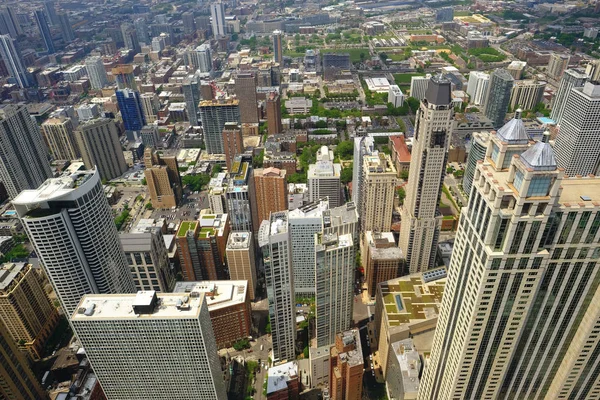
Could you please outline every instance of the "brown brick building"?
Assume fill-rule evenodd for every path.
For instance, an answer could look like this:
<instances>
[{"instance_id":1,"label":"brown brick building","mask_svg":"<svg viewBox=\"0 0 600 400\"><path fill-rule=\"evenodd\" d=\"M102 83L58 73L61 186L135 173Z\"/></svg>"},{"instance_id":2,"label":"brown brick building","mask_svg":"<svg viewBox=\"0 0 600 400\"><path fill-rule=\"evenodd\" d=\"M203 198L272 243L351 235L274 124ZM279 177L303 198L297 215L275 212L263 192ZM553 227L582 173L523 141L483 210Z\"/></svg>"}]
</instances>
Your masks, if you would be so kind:
<instances>
[{"instance_id":1,"label":"brown brick building","mask_svg":"<svg viewBox=\"0 0 600 400\"><path fill-rule=\"evenodd\" d=\"M222 133L226 164L228 170L231 169L234 159L237 154L242 154L244 150L243 138L241 130L236 123L226 122Z\"/></svg>"},{"instance_id":2,"label":"brown brick building","mask_svg":"<svg viewBox=\"0 0 600 400\"><path fill-rule=\"evenodd\" d=\"M336 334L336 339L335 346L330 348L330 400L360 400L362 396L363 373L364 363L360 339L360 335L358 330L354 329Z\"/></svg>"},{"instance_id":3,"label":"brown brick building","mask_svg":"<svg viewBox=\"0 0 600 400\"><path fill-rule=\"evenodd\" d=\"M287 186L286 171L275 168L268 168L264 169L260 168L253 171L253 176L255 200L254 201L255 214L253 217L254 232L256 233L263 220L269 220L270 212L283 211L288 209L288 193Z\"/></svg>"},{"instance_id":4,"label":"brown brick building","mask_svg":"<svg viewBox=\"0 0 600 400\"><path fill-rule=\"evenodd\" d=\"M279 95L275 92L271 92L267 97L266 102L266 111L268 134L271 135L278 134L282 133L283 129L281 121L281 106L280 99Z\"/></svg>"}]
</instances>

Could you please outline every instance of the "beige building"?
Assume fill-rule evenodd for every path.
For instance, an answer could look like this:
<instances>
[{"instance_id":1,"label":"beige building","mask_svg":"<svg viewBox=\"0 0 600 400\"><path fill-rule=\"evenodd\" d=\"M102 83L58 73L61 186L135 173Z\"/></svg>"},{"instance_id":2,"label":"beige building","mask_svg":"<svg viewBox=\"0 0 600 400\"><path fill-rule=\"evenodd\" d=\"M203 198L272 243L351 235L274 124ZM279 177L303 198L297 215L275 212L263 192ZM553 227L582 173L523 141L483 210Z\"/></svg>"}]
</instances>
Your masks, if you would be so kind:
<instances>
[{"instance_id":1,"label":"beige building","mask_svg":"<svg viewBox=\"0 0 600 400\"><path fill-rule=\"evenodd\" d=\"M372 298L375 297L378 284L398 277L406 273L406 262L401 249L397 246L392 232L379 232L367 231L363 234L361 245L362 264L365 271L365 275L368 295Z\"/></svg>"},{"instance_id":2,"label":"beige building","mask_svg":"<svg viewBox=\"0 0 600 400\"><path fill-rule=\"evenodd\" d=\"M73 121L69 118L52 118L47 120L41 125L43 135L52 155L55 160L74 160L80 158L80 153L75 139Z\"/></svg>"},{"instance_id":3,"label":"beige building","mask_svg":"<svg viewBox=\"0 0 600 400\"><path fill-rule=\"evenodd\" d=\"M565 54L561 54L553 53L550 58L548 65L547 70L548 75L556 79L560 79L562 75L567 68L570 60L570 56Z\"/></svg>"},{"instance_id":4,"label":"beige building","mask_svg":"<svg viewBox=\"0 0 600 400\"><path fill-rule=\"evenodd\" d=\"M523 110L532 110L539 103L543 101L543 97L546 86L546 82L534 80L523 80L521 81L516 81L512 89L510 101L510 105L511 109L521 108Z\"/></svg>"},{"instance_id":5,"label":"beige building","mask_svg":"<svg viewBox=\"0 0 600 400\"><path fill-rule=\"evenodd\" d=\"M361 187L362 193L360 197L361 204L359 206L363 231L373 231L386 232L390 231L392 220L392 215L396 186L398 182L396 169L390 157L382 153L376 153L372 155L365 155L363 158L363 167Z\"/></svg>"},{"instance_id":6,"label":"beige building","mask_svg":"<svg viewBox=\"0 0 600 400\"><path fill-rule=\"evenodd\" d=\"M251 232L231 232L227 243L226 254L227 265L231 280L244 280L248 281L248 290L250 300L254 300L256 291L257 280L256 269L256 263L254 249L253 237Z\"/></svg>"},{"instance_id":7,"label":"beige building","mask_svg":"<svg viewBox=\"0 0 600 400\"><path fill-rule=\"evenodd\" d=\"M288 209L288 192L286 174L286 170L271 167L264 169L260 168L253 170L253 174L252 178L254 186L254 192L255 198L253 200L255 211L253 218L254 231L257 232L261 222L269 219L271 212L283 211Z\"/></svg>"},{"instance_id":8,"label":"beige building","mask_svg":"<svg viewBox=\"0 0 600 400\"><path fill-rule=\"evenodd\" d=\"M334 156L333 151L329 150L327 146L322 146L317 153L315 165L310 163L307 176L308 181L309 201L317 201L327 196L329 199L329 204L331 208L337 207L343 204L341 196L341 183L340 179L341 171L341 165L338 163L334 163Z\"/></svg>"},{"instance_id":9,"label":"beige building","mask_svg":"<svg viewBox=\"0 0 600 400\"><path fill-rule=\"evenodd\" d=\"M391 348L392 343L407 339L412 338L416 348L422 353L430 351L446 280L446 270L441 268L417 274L408 275L380 283L377 289L375 315L375 339L383 377L387 379L387 372L393 352Z\"/></svg>"},{"instance_id":10,"label":"beige building","mask_svg":"<svg viewBox=\"0 0 600 400\"><path fill-rule=\"evenodd\" d=\"M42 359L46 341L52 334L58 322L59 316L57 310L51 303L42 285L40 277L31 264L19 263L7 263L0 266L0 325L4 324L12 341L25 350L35 360Z\"/></svg>"},{"instance_id":11,"label":"beige building","mask_svg":"<svg viewBox=\"0 0 600 400\"><path fill-rule=\"evenodd\" d=\"M80 124L75 132L75 135L80 152L87 169L92 169L96 166L103 180L110 180L121 176L128 169L125 160L119 138L118 130L113 120L103 118L99 118Z\"/></svg>"},{"instance_id":12,"label":"beige building","mask_svg":"<svg viewBox=\"0 0 600 400\"><path fill-rule=\"evenodd\" d=\"M151 148L146 148L144 155L144 160L146 168L144 172L153 207L156 208L168 209L177 206L182 196L182 186L179 173L177 160L176 157L163 157L156 151Z\"/></svg>"}]
</instances>

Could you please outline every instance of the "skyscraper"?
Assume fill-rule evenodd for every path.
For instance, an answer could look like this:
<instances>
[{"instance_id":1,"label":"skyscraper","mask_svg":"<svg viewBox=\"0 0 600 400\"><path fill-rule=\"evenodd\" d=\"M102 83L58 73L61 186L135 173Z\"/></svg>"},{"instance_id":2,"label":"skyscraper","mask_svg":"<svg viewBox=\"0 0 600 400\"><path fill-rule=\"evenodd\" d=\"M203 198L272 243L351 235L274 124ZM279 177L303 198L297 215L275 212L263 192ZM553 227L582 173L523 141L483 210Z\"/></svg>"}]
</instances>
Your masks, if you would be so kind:
<instances>
[{"instance_id":1,"label":"skyscraper","mask_svg":"<svg viewBox=\"0 0 600 400\"><path fill-rule=\"evenodd\" d=\"M68 14L64 13L62 13L58 15L58 17L61 31L64 42L67 44L75 40L75 36L70 22L69 19Z\"/></svg>"},{"instance_id":2,"label":"skyscraper","mask_svg":"<svg viewBox=\"0 0 600 400\"><path fill-rule=\"evenodd\" d=\"M259 121L257 99L257 83L256 74L249 72L251 73L238 73L235 79L235 92L236 96L239 101L240 111L240 119L241 123L258 123Z\"/></svg>"},{"instance_id":3,"label":"skyscraper","mask_svg":"<svg viewBox=\"0 0 600 400\"><path fill-rule=\"evenodd\" d=\"M193 67L197 69L200 73L206 73L211 72L213 68L212 63L212 58L210 45L208 43L204 43L196 48L190 55L190 61Z\"/></svg>"},{"instance_id":4,"label":"skyscraper","mask_svg":"<svg viewBox=\"0 0 600 400\"><path fill-rule=\"evenodd\" d=\"M152 290L129 295L88 295L83 298L77 309L86 311L71 313L71 323L90 361L107 397L137 400L153 399L158 400L170 400L174 398L225 400L227 396L213 329L211 325L205 294L200 292L182 293L157 293ZM140 377L153 376L152 383Z\"/></svg>"},{"instance_id":5,"label":"skyscraper","mask_svg":"<svg viewBox=\"0 0 600 400\"><path fill-rule=\"evenodd\" d=\"M471 142L471 147L469 151L463 179L463 189L467 196L470 196L471 188L473 183L473 179L478 161L484 159L490 137L489 132L473 132Z\"/></svg>"},{"instance_id":6,"label":"skyscraper","mask_svg":"<svg viewBox=\"0 0 600 400\"><path fill-rule=\"evenodd\" d=\"M177 206L180 202L182 197L182 184L178 165L177 158L173 156L162 156L151 147L146 147L144 154L145 169L144 172L152 204L154 208L170 209Z\"/></svg>"},{"instance_id":7,"label":"skyscraper","mask_svg":"<svg viewBox=\"0 0 600 400\"><path fill-rule=\"evenodd\" d=\"M478 71L470 71L467 89L467 94L471 95L472 103L476 105L480 105L484 104L486 94L487 94L488 87L490 75L486 73Z\"/></svg>"},{"instance_id":8,"label":"skyscraper","mask_svg":"<svg viewBox=\"0 0 600 400\"><path fill-rule=\"evenodd\" d=\"M563 54L551 53L549 61L547 70L547 74L556 79L560 79L564 72L568 66L570 59L570 55Z\"/></svg>"},{"instance_id":9,"label":"skyscraper","mask_svg":"<svg viewBox=\"0 0 600 400\"><path fill-rule=\"evenodd\" d=\"M511 92L510 106L513 110L520 107L523 110L533 110L543 99L544 92L546 87L546 82L534 80L521 80L515 82Z\"/></svg>"},{"instance_id":10,"label":"skyscraper","mask_svg":"<svg viewBox=\"0 0 600 400\"><path fill-rule=\"evenodd\" d=\"M567 69L562 76L559 87L554 97L550 117L559 125L561 124L564 113L567 106L567 99L573 87L583 87L586 82L588 81L589 77L583 70L577 69Z\"/></svg>"},{"instance_id":11,"label":"skyscraper","mask_svg":"<svg viewBox=\"0 0 600 400\"><path fill-rule=\"evenodd\" d=\"M433 77L429 83L425 97L422 101L416 117L415 130L408 183L406 190L406 198L402 212L402 220L399 244L405 256L410 273L421 272L435 266L440 220L438 209L441 193L441 188L445 174L447 155L452 130L454 113L451 101L451 82L442 77Z\"/></svg>"},{"instance_id":12,"label":"skyscraper","mask_svg":"<svg viewBox=\"0 0 600 400\"><path fill-rule=\"evenodd\" d=\"M197 74L193 74L195 75L190 75L185 78L182 83L182 89L187 108L190 125L195 126L200 126L199 120L198 105L201 99L200 94L200 79Z\"/></svg>"},{"instance_id":13,"label":"skyscraper","mask_svg":"<svg viewBox=\"0 0 600 400\"><path fill-rule=\"evenodd\" d=\"M59 315L57 310L50 301L43 287L39 274L31 264L21 263L7 263L0 266L0 325L4 324L14 343L18 343L20 347L24 348L33 359L40 360L44 355L46 342L53 333L58 323Z\"/></svg>"},{"instance_id":14,"label":"skyscraper","mask_svg":"<svg viewBox=\"0 0 600 400\"><path fill-rule=\"evenodd\" d=\"M196 26L193 12L184 12L181 17L182 17L183 26L185 35L189 35L194 34L196 30Z\"/></svg>"},{"instance_id":15,"label":"skyscraper","mask_svg":"<svg viewBox=\"0 0 600 400\"><path fill-rule=\"evenodd\" d=\"M598 116L595 111L600 105L600 85L595 82L586 82L583 87L571 89L566 99L566 103L563 113L560 129L555 141L556 157L559 167L565 168L565 175L570 176L596 174L600 161L600 142L598 134Z\"/></svg>"},{"instance_id":16,"label":"skyscraper","mask_svg":"<svg viewBox=\"0 0 600 400\"><path fill-rule=\"evenodd\" d=\"M237 155L244 153L244 148L242 132L237 123L233 122L229 122L225 124L222 134L225 158L227 168L230 170Z\"/></svg>"},{"instance_id":17,"label":"skyscraper","mask_svg":"<svg viewBox=\"0 0 600 400\"><path fill-rule=\"evenodd\" d=\"M362 259L362 265L365 270L365 280L369 297L374 298L379 284L388 280L397 278L406 274L406 261L402 250L396 246L393 233L388 231L384 232L365 231L362 237L361 253Z\"/></svg>"},{"instance_id":18,"label":"skyscraper","mask_svg":"<svg viewBox=\"0 0 600 400\"><path fill-rule=\"evenodd\" d=\"M273 135L282 133L283 129L281 121L281 109L280 96L276 92L272 92L267 95L266 102L267 131L269 135Z\"/></svg>"},{"instance_id":19,"label":"skyscraper","mask_svg":"<svg viewBox=\"0 0 600 400\"><path fill-rule=\"evenodd\" d=\"M83 164L75 163L61 177L49 179L36 189L23 191L12 201L16 211L54 289L66 314L72 314L83 295L89 293L131 293L136 289L120 244L112 212L102 188L99 171L95 170L82 170Z\"/></svg>"},{"instance_id":20,"label":"skyscraper","mask_svg":"<svg viewBox=\"0 0 600 400\"><path fill-rule=\"evenodd\" d=\"M156 93L142 93L140 97L142 108L146 123L149 124L156 122L160 108L160 102ZM184 89L182 85L182 87L185 92L185 87Z\"/></svg>"},{"instance_id":21,"label":"skyscraper","mask_svg":"<svg viewBox=\"0 0 600 400\"><path fill-rule=\"evenodd\" d=\"M273 348L273 362L277 363L282 361L295 359L295 336L296 332L295 313L295 297L293 283L292 261L287 211L271 213L270 219L263 221L259 229L258 242L262 252L265 272Z\"/></svg>"},{"instance_id":22,"label":"skyscraper","mask_svg":"<svg viewBox=\"0 0 600 400\"><path fill-rule=\"evenodd\" d=\"M121 30L124 41L125 48L133 51L137 54L140 50L140 46L136 29L135 29L134 25L128 22L124 22L126 23L121 24Z\"/></svg>"},{"instance_id":23,"label":"skyscraper","mask_svg":"<svg viewBox=\"0 0 600 400\"><path fill-rule=\"evenodd\" d=\"M597 388L597 369L590 367L598 361L596 327L598 316L598 288L600 269L595 257L600 253L598 232L600 225L600 181L596 178L565 178L563 170L558 167L546 133L542 142L536 143L520 154L511 156L508 171L497 168L494 135L488 147L485 160L478 164L468 205L462 215L452 256L430 359L421 384L419 398L553 398L593 398L591 391ZM582 343L587 340L594 342L583 358ZM572 364L580 357L582 364Z\"/></svg>"},{"instance_id":24,"label":"skyscraper","mask_svg":"<svg viewBox=\"0 0 600 400\"><path fill-rule=\"evenodd\" d=\"M137 86L134 75L133 70L133 66L129 64L121 64L112 68L111 72L114 77L117 84L118 89L127 89L137 90Z\"/></svg>"},{"instance_id":25,"label":"skyscraper","mask_svg":"<svg viewBox=\"0 0 600 400\"><path fill-rule=\"evenodd\" d=\"M373 154L376 150L373 137L368 136L354 137L353 162L352 189L352 200L359 208L361 203L362 186L363 174L364 170L363 165L363 160L364 156Z\"/></svg>"},{"instance_id":26,"label":"skyscraper","mask_svg":"<svg viewBox=\"0 0 600 400\"><path fill-rule=\"evenodd\" d=\"M102 57L98 56L87 57L85 64L88 77L90 80L91 87L94 89L101 89L108 84L108 79L105 67L104 66Z\"/></svg>"},{"instance_id":27,"label":"skyscraper","mask_svg":"<svg viewBox=\"0 0 600 400\"><path fill-rule=\"evenodd\" d=\"M225 23L225 15L224 4L220 2L210 4L211 16L211 21L213 34L215 38L221 37L226 35L227 31Z\"/></svg>"},{"instance_id":28,"label":"skyscraper","mask_svg":"<svg viewBox=\"0 0 600 400\"><path fill-rule=\"evenodd\" d=\"M0 34L5 35L10 35L13 39L17 39L19 35L23 33L16 14L13 7L5 6L7 7L0 8Z\"/></svg>"},{"instance_id":29,"label":"skyscraper","mask_svg":"<svg viewBox=\"0 0 600 400\"><path fill-rule=\"evenodd\" d=\"M396 187L398 182L396 169L390 157L383 153L375 152L370 155L364 155L362 158L362 166L360 190L362 191L360 198L361 204L358 205L361 217L361 231L367 231L375 230L379 232L390 232Z\"/></svg>"},{"instance_id":30,"label":"skyscraper","mask_svg":"<svg viewBox=\"0 0 600 400\"><path fill-rule=\"evenodd\" d=\"M118 136L118 130L113 120L105 118L100 118L87 121L79 125L75 132L75 137L85 165L89 169L97 168L98 172L102 179L109 180L119 177L128 169Z\"/></svg>"},{"instance_id":31,"label":"skyscraper","mask_svg":"<svg viewBox=\"0 0 600 400\"><path fill-rule=\"evenodd\" d=\"M0 180L4 185L10 198L14 198L23 190L36 188L53 175L48 160L47 151L38 127L29 114L25 106L6 105L0 108Z\"/></svg>"},{"instance_id":32,"label":"skyscraper","mask_svg":"<svg viewBox=\"0 0 600 400\"><path fill-rule=\"evenodd\" d=\"M55 25L59 25L59 20L56 12L55 3L53 0L46 0L42 3L44 4L44 8L43 12L44 12L46 17L50 24Z\"/></svg>"},{"instance_id":33,"label":"skyscraper","mask_svg":"<svg viewBox=\"0 0 600 400\"><path fill-rule=\"evenodd\" d=\"M227 205L227 209L230 214L231 222L231 227L233 231L253 231L253 220L254 214L252 202L254 198L253 191L252 166L249 157L237 156L229 172L229 184L226 189L225 194Z\"/></svg>"},{"instance_id":34,"label":"skyscraper","mask_svg":"<svg viewBox=\"0 0 600 400\"><path fill-rule=\"evenodd\" d=\"M49 146L50 152L55 160L77 160L80 156L80 152L76 140L74 132L74 127L71 118L65 117L58 118L50 118L42 123L42 132L46 142Z\"/></svg>"},{"instance_id":35,"label":"skyscraper","mask_svg":"<svg viewBox=\"0 0 600 400\"><path fill-rule=\"evenodd\" d=\"M410 96L420 101L424 99L431 76L432 75L428 74L424 76L415 76L411 77Z\"/></svg>"},{"instance_id":36,"label":"skyscraper","mask_svg":"<svg viewBox=\"0 0 600 400\"><path fill-rule=\"evenodd\" d=\"M251 232L231 232L227 243L226 252L227 264L231 280L244 280L248 282L249 299L254 301L256 294L257 284L256 263L253 237Z\"/></svg>"},{"instance_id":37,"label":"skyscraper","mask_svg":"<svg viewBox=\"0 0 600 400\"><path fill-rule=\"evenodd\" d=\"M273 32L273 37L272 35L273 41L274 61L280 64L281 66L283 63L283 55L282 40L283 32L279 30L277 30Z\"/></svg>"},{"instance_id":38,"label":"skyscraper","mask_svg":"<svg viewBox=\"0 0 600 400\"><path fill-rule=\"evenodd\" d=\"M133 23L135 28L136 35L138 42L143 43L147 45L149 45L151 42L147 24L145 18L136 18Z\"/></svg>"},{"instance_id":39,"label":"skyscraper","mask_svg":"<svg viewBox=\"0 0 600 400\"><path fill-rule=\"evenodd\" d=\"M503 125L507 110L509 105L514 79L505 69L496 69L491 74L485 101L484 110L484 114L493 122L495 127L497 128Z\"/></svg>"},{"instance_id":40,"label":"skyscraper","mask_svg":"<svg viewBox=\"0 0 600 400\"><path fill-rule=\"evenodd\" d=\"M46 16L42 10L35 10L34 14L41 36L44 42L47 49L48 54L53 54L55 51L54 45Z\"/></svg>"},{"instance_id":41,"label":"skyscraper","mask_svg":"<svg viewBox=\"0 0 600 400\"><path fill-rule=\"evenodd\" d=\"M352 324L353 306L354 299L353 290L355 275L355 249L352 234L339 235L335 233L330 234L315 234L316 288L315 306L316 314L316 335L317 347L331 345L335 343L336 334L350 328Z\"/></svg>"},{"instance_id":42,"label":"skyscraper","mask_svg":"<svg viewBox=\"0 0 600 400\"><path fill-rule=\"evenodd\" d=\"M254 224L254 232L257 232L263 220L268 220L271 212L283 211L288 209L288 193L287 186L286 171L270 167L272 168L260 168L254 169L252 177L255 197L253 200L253 204L256 209L256 214L253 218Z\"/></svg>"},{"instance_id":43,"label":"skyscraper","mask_svg":"<svg viewBox=\"0 0 600 400\"><path fill-rule=\"evenodd\" d=\"M330 374L329 378L330 398L333 399L358 400L362 399L363 378L364 370L364 361L361 343L360 333L358 329L352 329L347 331L341 332L336 335L335 346L330 349Z\"/></svg>"},{"instance_id":44,"label":"skyscraper","mask_svg":"<svg viewBox=\"0 0 600 400\"><path fill-rule=\"evenodd\" d=\"M25 88L31 86L31 80L22 60L21 55L16 48L13 39L8 35L0 35L0 55L7 69L10 76L21 88Z\"/></svg>"},{"instance_id":45,"label":"skyscraper","mask_svg":"<svg viewBox=\"0 0 600 400\"><path fill-rule=\"evenodd\" d=\"M116 89L116 95L119 108L123 121L124 126L127 131L140 131L146 123L139 92L131 89Z\"/></svg>"},{"instance_id":46,"label":"skyscraper","mask_svg":"<svg viewBox=\"0 0 600 400\"><path fill-rule=\"evenodd\" d=\"M340 179L341 169L341 164L333 162L334 158L333 151L329 150L327 146L322 146L317 153L316 164L309 164L308 177L309 201L315 201L328 196L330 207L337 207L343 203L341 196L341 183Z\"/></svg>"},{"instance_id":47,"label":"skyscraper","mask_svg":"<svg viewBox=\"0 0 600 400\"><path fill-rule=\"evenodd\" d=\"M209 154L224 154L224 148L222 138L222 132L226 122L231 122L240 123L240 119L239 100L235 99L227 99L225 100L205 100L200 102L199 106L199 110L203 124L204 132L204 140Z\"/></svg>"},{"instance_id":48,"label":"skyscraper","mask_svg":"<svg viewBox=\"0 0 600 400\"><path fill-rule=\"evenodd\" d=\"M36 378L29 366L28 361L23 353L17 347L12 338L6 330L3 324L0 324L0 397L7 399L32 400L44 400L49 398Z\"/></svg>"}]
</instances>

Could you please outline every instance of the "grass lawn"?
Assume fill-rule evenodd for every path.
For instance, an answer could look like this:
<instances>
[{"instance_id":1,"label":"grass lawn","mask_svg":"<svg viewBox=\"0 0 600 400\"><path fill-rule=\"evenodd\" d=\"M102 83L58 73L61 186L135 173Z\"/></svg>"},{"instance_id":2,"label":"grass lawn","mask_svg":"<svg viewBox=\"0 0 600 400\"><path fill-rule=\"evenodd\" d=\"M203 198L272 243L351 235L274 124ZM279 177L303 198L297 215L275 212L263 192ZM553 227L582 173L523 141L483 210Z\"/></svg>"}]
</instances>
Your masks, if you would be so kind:
<instances>
[{"instance_id":1,"label":"grass lawn","mask_svg":"<svg viewBox=\"0 0 600 400\"><path fill-rule=\"evenodd\" d=\"M407 57L402 53L386 53L389 59L390 59L393 61L403 61L407 59Z\"/></svg>"},{"instance_id":2,"label":"grass lawn","mask_svg":"<svg viewBox=\"0 0 600 400\"><path fill-rule=\"evenodd\" d=\"M351 62L361 62L360 54L363 53L364 55L364 59L366 60L370 58L370 53L368 48L350 48L346 49L321 49L321 53L349 53Z\"/></svg>"},{"instance_id":3,"label":"grass lawn","mask_svg":"<svg viewBox=\"0 0 600 400\"><path fill-rule=\"evenodd\" d=\"M473 13L469 11L454 11L454 15L455 17L460 16L469 16L473 15Z\"/></svg>"},{"instance_id":4,"label":"grass lawn","mask_svg":"<svg viewBox=\"0 0 600 400\"><path fill-rule=\"evenodd\" d=\"M405 84L406 85L410 85L412 76L424 76L424 74L412 73L399 73L397 74L393 74L396 84L399 85Z\"/></svg>"},{"instance_id":5,"label":"grass lawn","mask_svg":"<svg viewBox=\"0 0 600 400\"><path fill-rule=\"evenodd\" d=\"M284 51L284 55L287 56L294 58L303 57L304 57L305 53L290 51ZM273 57L269 55L268 57Z\"/></svg>"}]
</instances>

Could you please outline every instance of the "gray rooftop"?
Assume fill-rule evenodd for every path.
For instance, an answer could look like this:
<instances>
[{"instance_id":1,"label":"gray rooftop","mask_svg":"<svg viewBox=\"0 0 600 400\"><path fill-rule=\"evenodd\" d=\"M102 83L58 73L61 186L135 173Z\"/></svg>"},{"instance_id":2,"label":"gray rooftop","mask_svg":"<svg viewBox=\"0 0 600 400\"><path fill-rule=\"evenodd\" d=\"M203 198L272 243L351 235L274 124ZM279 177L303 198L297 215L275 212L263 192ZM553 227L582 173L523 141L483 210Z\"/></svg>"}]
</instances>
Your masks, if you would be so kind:
<instances>
[{"instance_id":1,"label":"gray rooftop","mask_svg":"<svg viewBox=\"0 0 600 400\"><path fill-rule=\"evenodd\" d=\"M521 154L521 160L527 167L531 168L535 171L553 171L557 169L557 164L552 146L546 141L541 141L530 147L525 152ZM544 138L548 138L549 134L545 132Z\"/></svg>"},{"instance_id":2,"label":"gray rooftop","mask_svg":"<svg viewBox=\"0 0 600 400\"><path fill-rule=\"evenodd\" d=\"M439 75L431 77L426 90L425 97L428 103L436 105L447 105L451 103L451 81Z\"/></svg>"},{"instance_id":3,"label":"gray rooftop","mask_svg":"<svg viewBox=\"0 0 600 400\"><path fill-rule=\"evenodd\" d=\"M0 268L0 291L4 290L9 286L10 286L13 281L18 274L23 270L26 265L25 263L5 263Z\"/></svg>"},{"instance_id":4,"label":"gray rooftop","mask_svg":"<svg viewBox=\"0 0 600 400\"><path fill-rule=\"evenodd\" d=\"M515 117L502 126L497 132L497 137L499 138L504 142L511 144L527 144L530 140L530 138L526 131L524 122L520 117L518 112Z\"/></svg>"}]
</instances>

